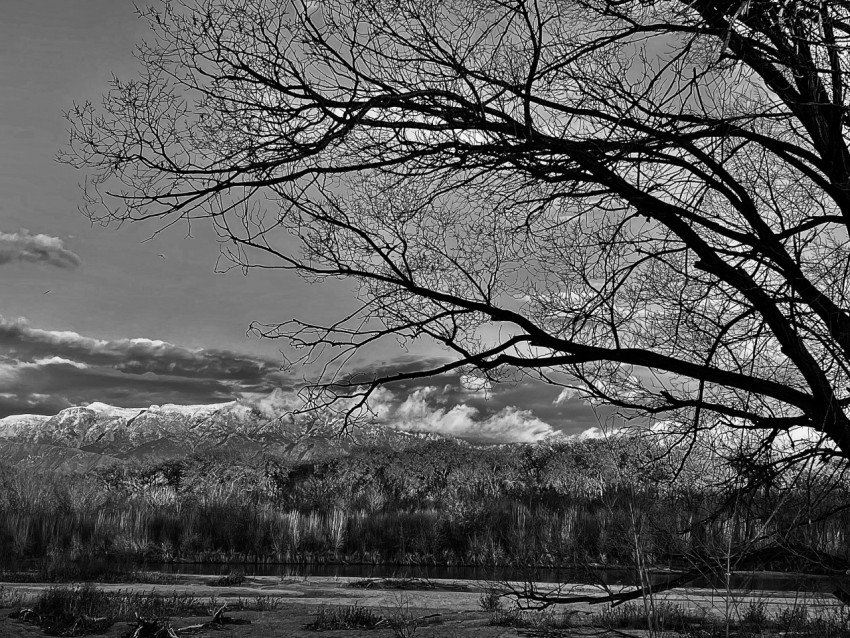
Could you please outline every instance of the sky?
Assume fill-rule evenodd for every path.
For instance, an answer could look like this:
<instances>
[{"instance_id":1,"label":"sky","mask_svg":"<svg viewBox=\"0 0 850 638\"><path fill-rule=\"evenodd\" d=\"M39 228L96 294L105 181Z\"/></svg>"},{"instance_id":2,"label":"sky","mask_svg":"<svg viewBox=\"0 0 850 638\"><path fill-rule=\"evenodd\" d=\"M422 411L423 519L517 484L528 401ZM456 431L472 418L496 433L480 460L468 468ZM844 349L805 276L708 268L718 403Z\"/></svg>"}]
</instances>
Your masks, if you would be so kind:
<instances>
[{"instance_id":1,"label":"sky","mask_svg":"<svg viewBox=\"0 0 850 638\"><path fill-rule=\"evenodd\" d=\"M0 417L25 413L53 414L64 408L98 401L132 408L164 403L197 404L231 401L239 397L297 392L299 371L284 371L277 343L246 335L251 321L280 322L295 317L307 320L341 315L352 303L350 291L340 284L309 285L290 272L216 272L217 244L212 233L199 227L189 238L181 229L151 237L152 226L94 227L77 209L82 200L78 185L85 175L55 159L67 138L64 114L75 102L96 101L107 89L111 76L131 77L137 68L132 47L145 36L146 24L136 17L132 0L4 0L0 32L0 316ZM556 433L575 434L598 424L591 409L577 397L561 397L558 388L530 382L481 388L456 375L393 386L382 397L384 414L411 429L430 430L489 440L536 440ZM374 365L413 368L445 356L440 350L423 348L411 352L387 351Z\"/></svg>"}]
</instances>

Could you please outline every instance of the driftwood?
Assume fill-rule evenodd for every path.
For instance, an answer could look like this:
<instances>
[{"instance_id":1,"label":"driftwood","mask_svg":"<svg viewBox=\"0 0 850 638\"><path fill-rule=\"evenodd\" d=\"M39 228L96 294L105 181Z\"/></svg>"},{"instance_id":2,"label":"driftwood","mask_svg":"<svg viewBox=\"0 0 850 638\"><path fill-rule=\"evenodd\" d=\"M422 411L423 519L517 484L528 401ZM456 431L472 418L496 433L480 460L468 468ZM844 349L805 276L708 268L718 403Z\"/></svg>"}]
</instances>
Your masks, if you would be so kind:
<instances>
[{"instance_id":1,"label":"driftwood","mask_svg":"<svg viewBox=\"0 0 850 638\"><path fill-rule=\"evenodd\" d=\"M227 607L226 603L213 613L213 619L205 625L208 627L212 626L232 624L241 625L246 624L250 624L250 620L237 618L231 618L224 615L224 612Z\"/></svg>"},{"instance_id":2,"label":"driftwood","mask_svg":"<svg viewBox=\"0 0 850 638\"><path fill-rule=\"evenodd\" d=\"M24 622L38 625L49 632L64 635L73 635L102 632L112 625L113 621L106 617L94 617L84 614L68 619L51 615L40 615L31 608L21 608L9 614L9 618Z\"/></svg>"},{"instance_id":3,"label":"driftwood","mask_svg":"<svg viewBox=\"0 0 850 638\"><path fill-rule=\"evenodd\" d=\"M136 628L130 636L130 638L179 638L168 621L164 621L157 619L150 620L143 618L136 614Z\"/></svg>"},{"instance_id":4,"label":"driftwood","mask_svg":"<svg viewBox=\"0 0 850 638\"><path fill-rule=\"evenodd\" d=\"M145 619L137 615L136 629L129 638L179 638L181 634L191 634L231 624L237 625L250 624L250 620L226 617L224 613L227 607L225 603L212 612L212 619L208 622L177 628L172 627L170 622L166 620L152 619L154 620Z\"/></svg>"},{"instance_id":5,"label":"driftwood","mask_svg":"<svg viewBox=\"0 0 850 638\"><path fill-rule=\"evenodd\" d=\"M20 620L23 622L35 622L37 616L32 608L21 608L11 613L8 617L12 619Z\"/></svg>"},{"instance_id":6,"label":"driftwood","mask_svg":"<svg viewBox=\"0 0 850 638\"><path fill-rule=\"evenodd\" d=\"M212 618L211 623L218 624L223 624L224 621L222 619L224 618L223 614L227 606L226 603L221 605L221 607L213 613L213 617Z\"/></svg>"},{"instance_id":7,"label":"driftwood","mask_svg":"<svg viewBox=\"0 0 850 638\"><path fill-rule=\"evenodd\" d=\"M78 632L83 633L90 633L108 628L114 622L106 617L92 617L84 614L75 619L75 620L69 631L70 635L76 635Z\"/></svg>"},{"instance_id":8,"label":"driftwood","mask_svg":"<svg viewBox=\"0 0 850 638\"><path fill-rule=\"evenodd\" d=\"M610 603L613 607L643 597L686 585L699 577L701 572L693 570L665 583L648 585L624 592L610 593L602 596L594 595L581 595L565 596L537 590L532 583L528 583L522 590L511 587L509 593L521 600L531 602L534 608L542 609L557 604L567 604L586 603L592 605Z\"/></svg>"}]
</instances>

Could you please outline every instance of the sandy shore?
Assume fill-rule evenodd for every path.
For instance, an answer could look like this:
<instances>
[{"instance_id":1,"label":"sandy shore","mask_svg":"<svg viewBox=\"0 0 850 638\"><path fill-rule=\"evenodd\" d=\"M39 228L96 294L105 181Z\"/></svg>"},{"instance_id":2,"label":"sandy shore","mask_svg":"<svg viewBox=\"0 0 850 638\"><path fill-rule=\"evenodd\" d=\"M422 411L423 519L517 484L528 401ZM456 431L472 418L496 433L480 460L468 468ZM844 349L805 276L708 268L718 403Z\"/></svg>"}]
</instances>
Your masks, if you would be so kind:
<instances>
[{"instance_id":1,"label":"sandy shore","mask_svg":"<svg viewBox=\"0 0 850 638\"><path fill-rule=\"evenodd\" d=\"M355 605L370 608L385 616L404 608L409 617L419 619L416 636L455 638L467 637L496 638L529 635L527 630L489 626L490 615L480 609L480 594L490 587L491 583L449 580L431 580L418 589L385 589L378 580L369 588L353 587L351 583L363 579L315 577L282 580L278 577L249 577L240 586L214 587L209 584L213 576L178 576L174 584L103 584L97 586L106 591L158 593L163 595L184 594L221 603L264 596L273 597L276 607L272 612L232 612L231 616L251 619L251 625L229 627L226 633L214 633L235 638L345 636L363 633L358 631L327 631L320 634L304 628L314 618L318 605L335 606ZM840 602L830 595L788 592L732 590L730 598L715 590L694 588L681 588L658 594L655 600L668 602L692 611L701 610L719 618L735 617L753 603L764 604L769 615L774 616L779 610L805 604L813 615L840 606ZM45 635L39 629L6 618L11 610L0 611L0 636L15 638ZM19 593L32 600L50 584L0 583L6 591ZM599 588L586 585L561 585L563 595L603 595ZM605 609L605 605L583 603L568 606L578 617ZM106 635L113 638L126 635L129 625L117 622ZM379 638L393 636L392 629L369 630L368 635ZM176 627L193 624L198 618L173 619ZM643 632L628 629L628 635L640 636Z\"/></svg>"}]
</instances>

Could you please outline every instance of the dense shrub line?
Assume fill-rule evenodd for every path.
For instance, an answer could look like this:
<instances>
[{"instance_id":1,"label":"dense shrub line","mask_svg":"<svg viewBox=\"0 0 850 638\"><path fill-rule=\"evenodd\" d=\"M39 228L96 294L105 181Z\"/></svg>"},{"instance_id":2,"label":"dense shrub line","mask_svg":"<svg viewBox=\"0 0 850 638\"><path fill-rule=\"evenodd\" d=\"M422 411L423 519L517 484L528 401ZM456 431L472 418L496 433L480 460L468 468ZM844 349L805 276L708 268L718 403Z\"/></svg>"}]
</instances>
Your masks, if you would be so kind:
<instances>
[{"instance_id":1,"label":"dense shrub line","mask_svg":"<svg viewBox=\"0 0 850 638\"><path fill-rule=\"evenodd\" d=\"M0 556L2 560L38 559L48 574L52 564L66 565L69 558L113 557L129 561L254 561L559 566L591 563L634 564L638 550L644 563L667 564L694 554L711 555L715 549L764 537L767 527L795 530L786 540L834 554L849 555L845 534L848 518L843 511L820 517L848 499L846 490L833 485L827 496L813 501L810 486L779 490L761 489L735 501L735 511L726 506L729 496L687 467L673 480L674 463L649 462L653 451L637 440L626 449L601 441L578 441L552 446L509 446L478 448L452 441L425 441L400 450L372 447L334 458L297 463L271 457L241 458L210 453L153 465L121 466L77 476L46 475L34 477L30 471L0 466ZM811 523L798 526L793 518L805 515Z\"/></svg>"}]
</instances>

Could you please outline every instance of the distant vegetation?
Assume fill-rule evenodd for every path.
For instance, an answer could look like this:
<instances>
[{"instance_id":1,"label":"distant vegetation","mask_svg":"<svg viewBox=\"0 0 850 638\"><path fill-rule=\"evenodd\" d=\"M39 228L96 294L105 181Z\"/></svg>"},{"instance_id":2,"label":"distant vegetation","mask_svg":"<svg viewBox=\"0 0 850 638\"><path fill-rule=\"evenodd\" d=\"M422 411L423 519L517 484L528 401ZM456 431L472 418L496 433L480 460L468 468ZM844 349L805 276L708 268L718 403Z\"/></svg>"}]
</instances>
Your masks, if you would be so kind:
<instances>
[{"instance_id":1,"label":"distant vegetation","mask_svg":"<svg viewBox=\"0 0 850 638\"><path fill-rule=\"evenodd\" d=\"M843 486L819 487L816 482L730 493L727 485L712 486L707 473L691 460L681 466L674 457L657 461L654 446L637 438L618 441L576 441L550 446L519 445L479 448L451 440L420 441L398 451L377 446L356 448L350 454L311 462L291 462L272 457L247 458L209 453L152 465L118 466L77 475L41 474L8 466L0 467L0 561L36 559L44 577L58 580L74 576L72 560L133 562L186 561L257 561L303 563L337 562L414 564L571 566L595 563L618 565L674 565L695 556L717 556L720 550L757 544L778 529L785 544L808 551L762 557L773 567L817 568L818 555L850 557L846 534L850 517L842 510L850 500Z\"/></svg>"}]
</instances>

